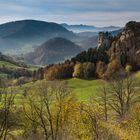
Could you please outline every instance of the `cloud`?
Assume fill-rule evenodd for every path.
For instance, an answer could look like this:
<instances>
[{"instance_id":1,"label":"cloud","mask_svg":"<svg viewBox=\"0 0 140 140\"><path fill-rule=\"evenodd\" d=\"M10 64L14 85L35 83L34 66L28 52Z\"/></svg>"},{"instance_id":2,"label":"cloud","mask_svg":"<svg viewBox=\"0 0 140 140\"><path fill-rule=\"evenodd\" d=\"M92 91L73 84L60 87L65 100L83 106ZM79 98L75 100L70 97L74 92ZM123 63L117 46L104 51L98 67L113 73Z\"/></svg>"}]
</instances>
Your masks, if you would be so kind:
<instances>
[{"instance_id":1,"label":"cloud","mask_svg":"<svg viewBox=\"0 0 140 140\"><path fill-rule=\"evenodd\" d=\"M0 22L3 23L8 21L24 19L36 19L48 21L58 22L60 23L65 22L74 24L75 23L89 24L93 24L101 26L108 25L121 25L123 26L127 21L132 20L140 20L140 1L138 0L1 0L0 3L0 15L1 17Z\"/></svg>"}]
</instances>

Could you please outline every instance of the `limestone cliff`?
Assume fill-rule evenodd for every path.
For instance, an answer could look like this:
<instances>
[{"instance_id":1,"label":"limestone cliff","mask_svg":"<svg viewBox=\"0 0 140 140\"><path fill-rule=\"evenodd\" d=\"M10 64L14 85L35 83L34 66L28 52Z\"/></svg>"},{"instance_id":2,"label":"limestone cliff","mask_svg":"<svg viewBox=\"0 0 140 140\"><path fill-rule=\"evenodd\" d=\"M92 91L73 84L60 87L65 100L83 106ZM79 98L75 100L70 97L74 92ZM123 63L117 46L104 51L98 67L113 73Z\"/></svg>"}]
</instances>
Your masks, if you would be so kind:
<instances>
[{"instance_id":1,"label":"limestone cliff","mask_svg":"<svg viewBox=\"0 0 140 140\"><path fill-rule=\"evenodd\" d=\"M133 21L129 22L128 22L124 28L121 33L114 37L109 33L102 33L104 32L99 33L98 41L97 43L97 47L98 51L100 49L107 51L109 56L110 56L110 61L115 60L113 59L118 59L124 67L128 64L129 64L136 68L134 69L139 69L140 67L140 22L136 22Z\"/></svg>"},{"instance_id":2,"label":"limestone cliff","mask_svg":"<svg viewBox=\"0 0 140 140\"><path fill-rule=\"evenodd\" d=\"M98 50L101 49L105 50L109 48L110 48L112 41L113 37L112 37L111 33L106 32L104 33L105 32L100 32L99 35L97 43L97 48Z\"/></svg>"},{"instance_id":3,"label":"limestone cliff","mask_svg":"<svg viewBox=\"0 0 140 140\"><path fill-rule=\"evenodd\" d=\"M114 40L111 45L110 51L111 57L111 59L117 58L121 60L124 66L127 63L133 65L138 68L140 67L140 22L136 22L130 21L132 22L127 23L125 27L121 33L115 38L114 39Z\"/></svg>"}]
</instances>

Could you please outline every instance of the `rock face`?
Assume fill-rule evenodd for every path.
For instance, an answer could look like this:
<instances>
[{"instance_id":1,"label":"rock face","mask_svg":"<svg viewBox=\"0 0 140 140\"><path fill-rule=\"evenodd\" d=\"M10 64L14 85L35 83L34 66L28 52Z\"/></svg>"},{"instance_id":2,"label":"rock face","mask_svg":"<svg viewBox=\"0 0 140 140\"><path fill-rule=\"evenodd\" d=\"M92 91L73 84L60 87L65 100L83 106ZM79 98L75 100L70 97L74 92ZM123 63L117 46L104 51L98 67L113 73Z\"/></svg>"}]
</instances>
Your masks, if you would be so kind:
<instances>
[{"instance_id":1,"label":"rock face","mask_svg":"<svg viewBox=\"0 0 140 140\"><path fill-rule=\"evenodd\" d=\"M121 33L116 37L112 43L111 47L110 51L111 49L111 58L113 59L114 57L120 59L118 58L122 59L124 58L126 59L126 63L133 65L135 65L135 67L140 67L140 53L139 55L140 49L140 22L132 22L134 21L127 23L125 27Z\"/></svg>"},{"instance_id":2,"label":"rock face","mask_svg":"<svg viewBox=\"0 0 140 140\"><path fill-rule=\"evenodd\" d=\"M100 50L107 51L109 56L110 56L110 62L115 59L118 59L124 67L128 64L129 64L135 69L139 69L140 67L140 22L136 22L133 21L129 22L128 22L121 32L116 36L113 36L109 33L100 32L99 35L97 44L97 48L100 52Z\"/></svg>"},{"instance_id":3,"label":"rock face","mask_svg":"<svg viewBox=\"0 0 140 140\"><path fill-rule=\"evenodd\" d=\"M101 32L100 31L99 36L97 42L97 47L98 51L100 49L106 49L110 48L112 42L112 38L113 38L111 34L112 33L105 32L107 33Z\"/></svg>"}]
</instances>

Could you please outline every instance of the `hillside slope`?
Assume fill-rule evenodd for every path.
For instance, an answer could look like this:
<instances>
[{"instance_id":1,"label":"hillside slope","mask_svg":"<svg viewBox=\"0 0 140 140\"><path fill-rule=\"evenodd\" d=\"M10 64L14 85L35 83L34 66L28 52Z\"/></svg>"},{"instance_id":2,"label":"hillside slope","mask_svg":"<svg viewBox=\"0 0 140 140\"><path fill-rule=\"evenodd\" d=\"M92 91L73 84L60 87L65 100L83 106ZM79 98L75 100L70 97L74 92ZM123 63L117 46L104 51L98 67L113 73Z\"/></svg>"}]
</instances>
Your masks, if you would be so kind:
<instances>
[{"instance_id":1,"label":"hillside slope","mask_svg":"<svg viewBox=\"0 0 140 140\"><path fill-rule=\"evenodd\" d=\"M34 52L29 54L25 56L26 62L28 62L39 65L43 65L48 64L61 62L65 60L70 58L78 53L79 53L84 50L79 46L68 40L63 38L57 37L58 38L54 38L47 41L38 47Z\"/></svg>"},{"instance_id":2,"label":"hillside slope","mask_svg":"<svg viewBox=\"0 0 140 140\"><path fill-rule=\"evenodd\" d=\"M23 76L24 77L31 77L32 73L31 68L24 64L25 63L15 61L14 59L8 56L4 55L1 53L0 54L0 79L1 77L4 78L18 78Z\"/></svg>"}]
</instances>

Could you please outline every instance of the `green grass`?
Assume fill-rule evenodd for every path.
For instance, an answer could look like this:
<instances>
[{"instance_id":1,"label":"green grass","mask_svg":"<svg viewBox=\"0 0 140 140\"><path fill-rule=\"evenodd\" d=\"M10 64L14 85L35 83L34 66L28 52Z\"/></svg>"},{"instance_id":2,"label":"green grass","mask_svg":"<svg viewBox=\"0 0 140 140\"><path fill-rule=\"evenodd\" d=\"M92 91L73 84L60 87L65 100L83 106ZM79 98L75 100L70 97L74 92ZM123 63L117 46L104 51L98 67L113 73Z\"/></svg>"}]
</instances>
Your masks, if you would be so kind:
<instances>
[{"instance_id":1,"label":"green grass","mask_svg":"<svg viewBox=\"0 0 140 140\"><path fill-rule=\"evenodd\" d=\"M38 70L39 67L30 65L26 68L22 67L12 63L5 61L0 60L0 68L6 67L4 68L11 70L12 69L13 70L22 69L23 68L29 70L27 71L32 71L32 72L36 70ZM5 78L7 77L7 73L3 72L0 72L0 77Z\"/></svg>"},{"instance_id":2,"label":"green grass","mask_svg":"<svg viewBox=\"0 0 140 140\"><path fill-rule=\"evenodd\" d=\"M104 83L104 81L102 80L96 80L98 79L94 80L90 80L80 79L73 78L73 79L66 80L68 84L68 85L72 90L72 91L76 96L79 100L87 100L91 97L95 97L96 96L100 93L100 89Z\"/></svg>"},{"instance_id":3,"label":"green grass","mask_svg":"<svg viewBox=\"0 0 140 140\"><path fill-rule=\"evenodd\" d=\"M16 65L9 62L4 61L0 61L0 68L6 67L4 68L9 69L13 69L14 70L20 68L20 67ZM7 73L1 72L0 73L0 77L2 78L6 78L7 77Z\"/></svg>"},{"instance_id":4,"label":"green grass","mask_svg":"<svg viewBox=\"0 0 140 140\"><path fill-rule=\"evenodd\" d=\"M104 81L102 80L96 80L98 79L93 80L89 80L79 79L74 78L70 79L64 80L67 81L69 87L71 88L72 92L76 97L79 101L86 101L90 99L91 97L95 97L99 95L100 93L100 89L104 83ZM17 86L16 89L17 89L16 100L16 104L20 105L23 98L23 94L26 88L28 91L28 88L35 86L39 86L37 85L41 83L40 82L42 82L42 80L40 81L40 80L34 83L28 83L21 86Z\"/></svg>"},{"instance_id":5,"label":"green grass","mask_svg":"<svg viewBox=\"0 0 140 140\"><path fill-rule=\"evenodd\" d=\"M37 66L36 66L29 65L27 69L31 71L36 71L40 68Z\"/></svg>"},{"instance_id":6,"label":"green grass","mask_svg":"<svg viewBox=\"0 0 140 140\"><path fill-rule=\"evenodd\" d=\"M37 82L33 83L31 82L32 83L28 83L21 85L23 86L16 86L12 89L11 87L6 88L6 92L9 93L11 93L11 88L14 92L15 96L15 100L14 101L15 105L20 106L22 105L22 102L24 98L25 98L23 94L24 94L26 89L26 92L29 88L34 86L34 84L37 86ZM0 89L1 91L1 87Z\"/></svg>"},{"instance_id":7,"label":"green grass","mask_svg":"<svg viewBox=\"0 0 140 140\"><path fill-rule=\"evenodd\" d=\"M86 101L90 99L92 97L96 97L101 93L101 89L104 84L107 84L108 88L110 84L105 81L100 79L93 79L89 80L81 79L72 78L72 79L63 80L65 81L69 84L68 85L72 91L72 92L76 97L78 100L82 101ZM38 80L38 81L25 84L21 86L18 86L16 87L18 92L17 91L17 96L16 98L18 103L20 104L20 102L23 98L22 94L25 90L25 89L29 90L27 89L34 86L39 86L37 85L41 83L39 82L42 82L42 80ZM140 71L136 73L133 76L136 78L140 79Z\"/></svg>"},{"instance_id":8,"label":"green grass","mask_svg":"<svg viewBox=\"0 0 140 140\"><path fill-rule=\"evenodd\" d=\"M101 90L101 88L104 84L105 83L109 85L108 83L100 79L97 79L93 80L95 79L90 80L80 79L73 78L71 79L65 80L69 83L68 84L72 90L73 94L74 93L78 99L82 101L83 100L87 100L91 98L89 97L95 97L99 95ZM140 71L137 72L131 76L139 80L140 78Z\"/></svg>"},{"instance_id":9,"label":"green grass","mask_svg":"<svg viewBox=\"0 0 140 140\"><path fill-rule=\"evenodd\" d=\"M15 69L20 68L20 67L16 65L9 62L4 61L0 61L0 67L4 67L3 66L7 68L11 68Z\"/></svg>"}]
</instances>

